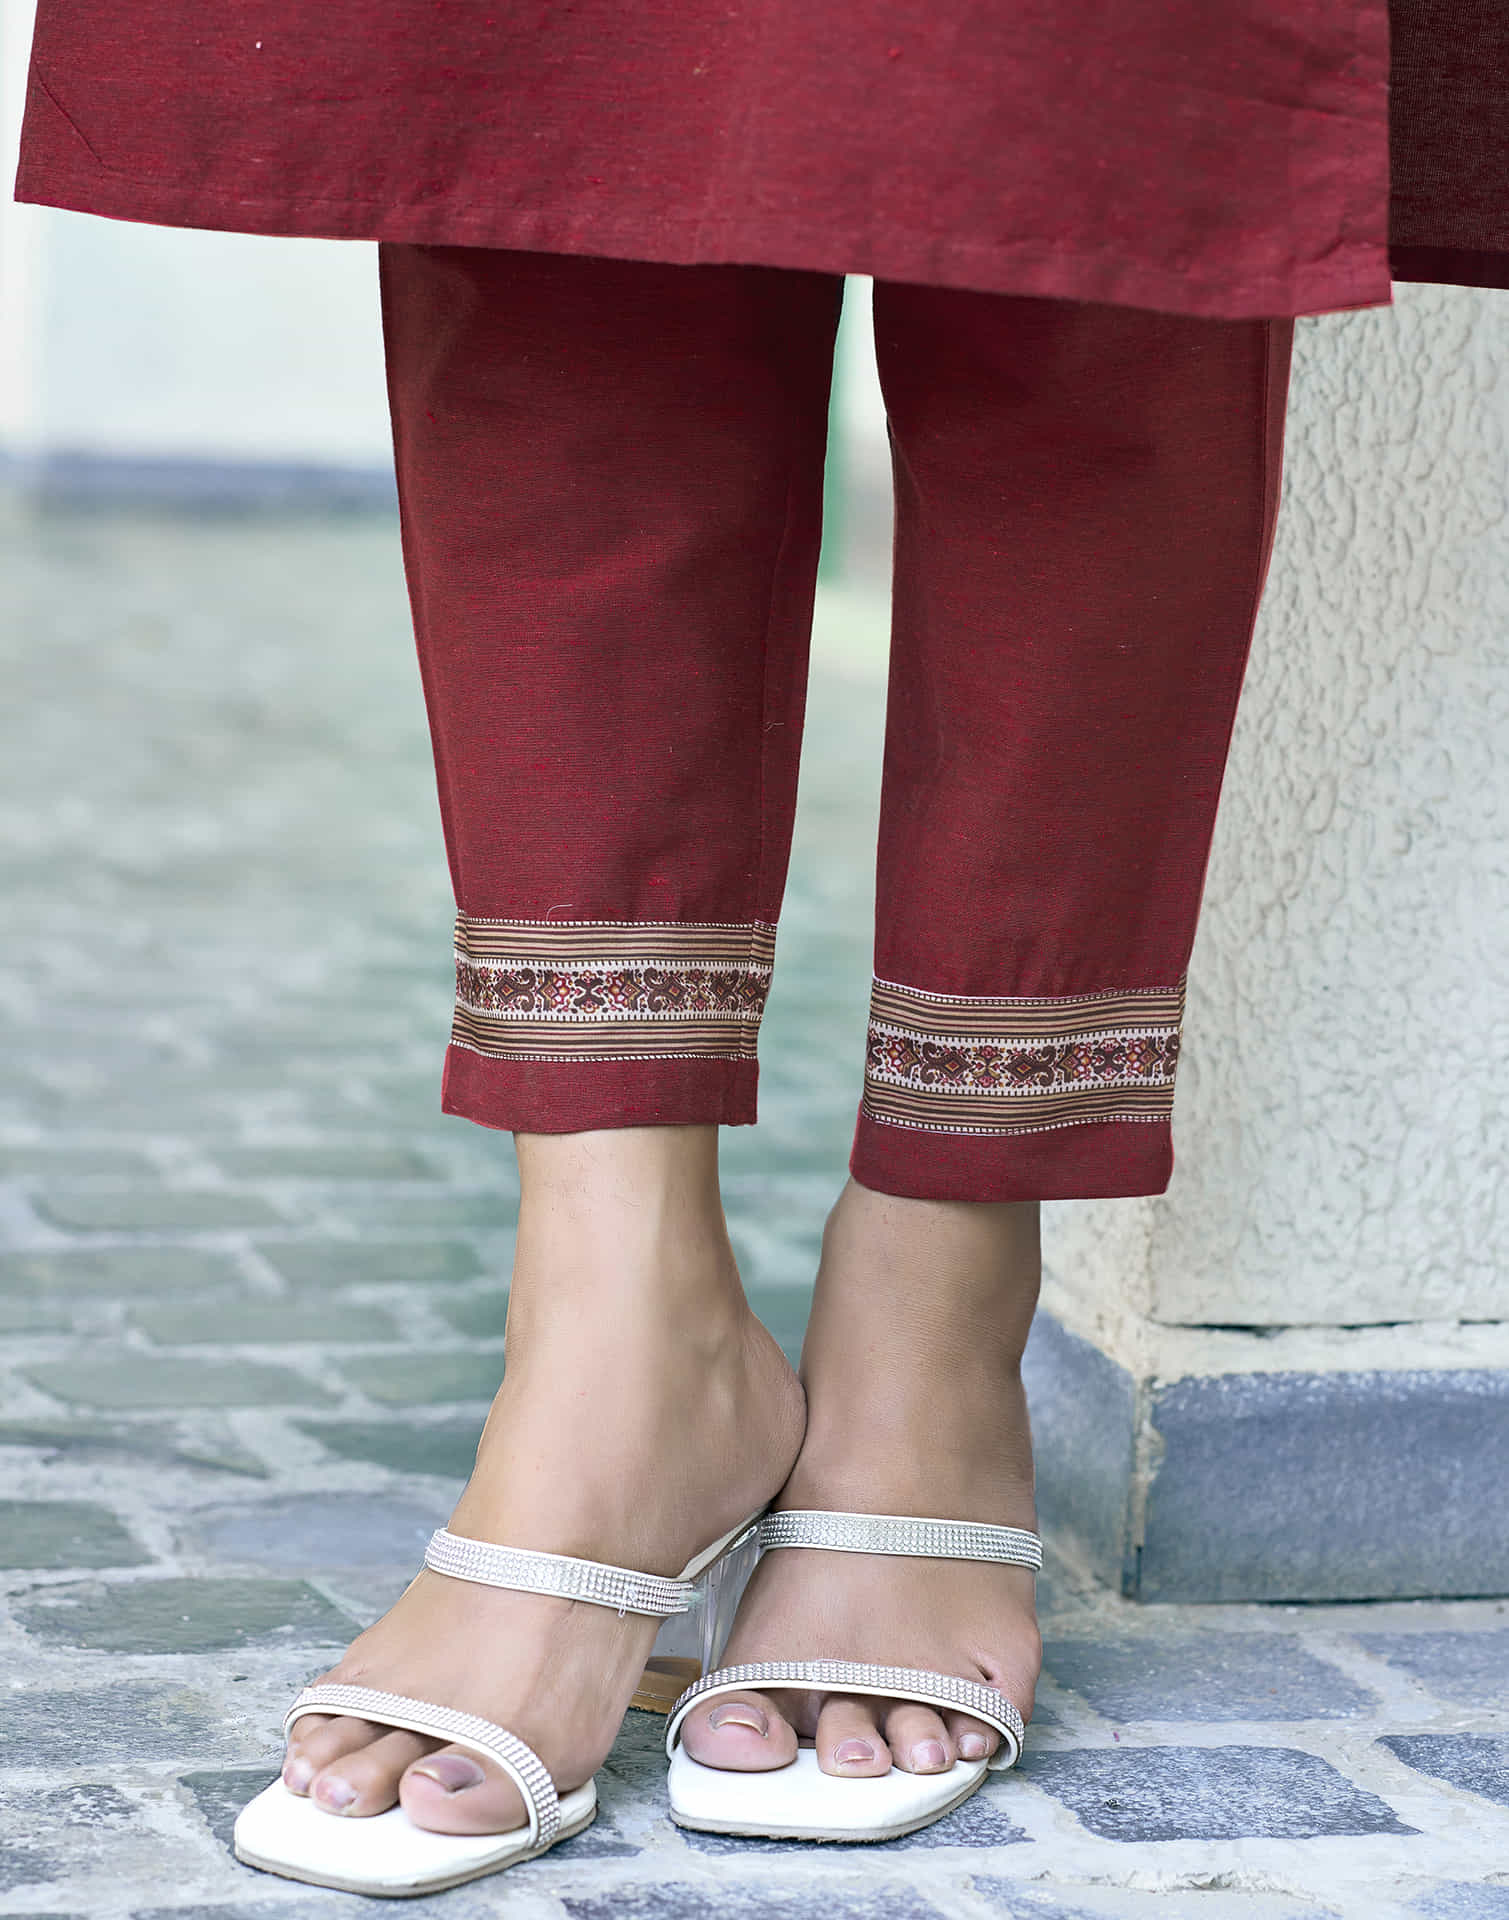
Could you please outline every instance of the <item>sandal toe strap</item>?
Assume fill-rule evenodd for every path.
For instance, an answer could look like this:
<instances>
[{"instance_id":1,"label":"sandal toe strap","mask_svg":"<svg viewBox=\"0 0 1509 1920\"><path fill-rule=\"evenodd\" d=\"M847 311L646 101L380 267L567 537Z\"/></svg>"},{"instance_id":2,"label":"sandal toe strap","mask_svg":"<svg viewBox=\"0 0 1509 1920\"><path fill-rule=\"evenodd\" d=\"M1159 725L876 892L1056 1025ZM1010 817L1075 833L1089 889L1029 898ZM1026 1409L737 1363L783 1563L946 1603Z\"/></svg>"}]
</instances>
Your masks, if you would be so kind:
<instances>
[{"instance_id":1,"label":"sandal toe strap","mask_svg":"<svg viewBox=\"0 0 1509 1920\"><path fill-rule=\"evenodd\" d=\"M1026 1729L1019 1711L1003 1693L981 1683L929 1671L836 1660L759 1662L716 1669L689 1687L676 1701L667 1724L666 1750L673 1755L687 1714L713 1697L749 1689L796 1688L905 1699L943 1710L960 1710L993 1727L1002 1737L1002 1745L988 1763L993 1770L1010 1767L1020 1755Z\"/></svg>"},{"instance_id":2,"label":"sandal toe strap","mask_svg":"<svg viewBox=\"0 0 1509 1920\"><path fill-rule=\"evenodd\" d=\"M463 1746L495 1762L519 1789L528 1817L530 1850L543 1849L554 1843L560 1828L560 1810L554 1782L540 1757L520 1738L482 1717L378 1689L327 1682L307 1688L296 1699L284 1719L284 1736L298 1719L309 1714L329 1714L356 1717Z\"/></svg>"}]
</instances>

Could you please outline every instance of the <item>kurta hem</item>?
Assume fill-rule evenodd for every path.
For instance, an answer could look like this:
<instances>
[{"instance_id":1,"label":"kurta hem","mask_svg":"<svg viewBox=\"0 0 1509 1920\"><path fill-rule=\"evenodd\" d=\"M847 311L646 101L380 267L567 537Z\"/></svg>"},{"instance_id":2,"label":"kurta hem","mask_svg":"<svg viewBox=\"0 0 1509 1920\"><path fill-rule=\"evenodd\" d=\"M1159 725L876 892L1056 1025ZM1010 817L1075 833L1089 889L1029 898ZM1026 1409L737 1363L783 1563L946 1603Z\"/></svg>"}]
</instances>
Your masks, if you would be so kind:
<instances>
[{"instance_id":1,"label":"kurta hem","mask_svg":"<svg viewBox=\"0 0 1509 1920\"><path fill-rule=\"evenodd\" d=\"M1205 283L1193 272L1170 272L1108 250L1010 248L972 242L965 236L888 230L884 238L843 248L826 227L807 228L781 215L762 225L745 216L725 224L664 213L656 242L647 241L644 225L562 207L502 212L495 207L438 202L427 206L376 209L370 202L301 196L295 201L241 197L210 206L194 188L163 188L119 174L58 175L32 165L17 176L16 200L138 223L297 237L483 247L648 260L675 265L753 265L981 291L1085 300L1221 319L1306 315L1391 304L1391 283L1385 249L1378 243L1353 242L1312 267L1234 282L1229 274Z\"/></svg>"}]
</instances>

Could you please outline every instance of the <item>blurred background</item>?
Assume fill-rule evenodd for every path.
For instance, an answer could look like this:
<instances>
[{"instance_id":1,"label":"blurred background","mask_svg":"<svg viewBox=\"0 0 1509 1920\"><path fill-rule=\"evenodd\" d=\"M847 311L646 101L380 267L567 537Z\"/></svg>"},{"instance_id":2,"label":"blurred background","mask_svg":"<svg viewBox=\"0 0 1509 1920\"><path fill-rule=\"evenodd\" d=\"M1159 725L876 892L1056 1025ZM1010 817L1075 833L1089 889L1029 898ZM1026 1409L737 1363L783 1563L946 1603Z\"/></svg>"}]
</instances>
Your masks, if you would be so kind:
<instances>
[{"instance_id":1,"label":"blurred background","mask_svg":"<svg viewBox=\"0 0 1509 1920\"><path fill-rule=\"evenodd\" d=\"M0 207L0 459L10 478L42 498L182 505L387 505L394 492L377 297L375 246L164 229L99 220L11 202L33 0L0 0L4 203ZM867 280L850 281L836 372L825 579L847 566L872 574L888 564L889 484L883 408L873 366Z\"/></svg>"},{"instance_id":2,"label":"blurred background","mask_svg":"<svg viewBox=\"0 0 1509 1920\"><path fill-rule=\"evenodd\" d=\"M393 1598L461 1485L500 1368L516 1194L510 1143L438 1111L453 982L450 895L399 550L372 246L166 230L13 205L0 205L0 1558L9 1592L0 1787L33 1840L0 1848L0 1899L115 1915L124 1899L222 1901L245 1889L212 1836L268 1774L285 1696ZM1217 1914L1261 1920L1247 1882L1311 1895L1304 1910L1462 1916L1509 1849L1509 1179L1509 294L1401 285L1393 307L1298 322L1280 529L1237 725L1194 956L1167 1195L1045 1207L1045 1300L1026 1357L1049 1563L1040 1590L1050 1654L1025 1791L921 1859L935 1888L980 1864L1082 1889L1147 1884L1148 1840L1170 1844L1167 1886L1239 1888ZM891 495L865 279L852 277L839 338L806 752L780 953L761 1040L761 1124L723 1135L729 1226L757 1309L796 1356L825 1214L843 1179L862 1071L887 637ZM660 1876L654 1744L640 1740L607 1789L602 1870ZM30 0L0 0L0 177L9 196L30 33ZM1378 1846L1394 1879L1436 1905L1379 1902Z\"/></svg>"},{"instance_id":3,"label":"blurred background","mask_svg":"<svg viewBox=\"0 0 1509 1920\"><path fill-rule=\"evenodd\" d=\"M1050 1208L1046 1310L1034 1339L1046 1507L1102 1580L1141 1596L1319 1599L1509 1589L1509 1325L1503 1083L1509 1060L1509 802L1496 735L1508 715L1509 295L1400 286L1394 307L1299 321L1279 533L1233 747L1191 976L1172 1189L1148 1200ZM361 1129L391 1121L381 1151L402 1156L421 1132L495 1190L465 1203L506 1229L506 1155L434 1110L449 993L448 896L398 546L372 246L168 230L19 205L0 201L0 497L4 502L6 926L12 1241L21 1252L140 1250L153 1221L215 1213L201 1189L262 1164L296 1185L222 1203L273 1209L267 1233L217 1242L245 1283L270 1287L278 1220L411 1219L380 1191L317 1184L315 1144L356 1170ZM825 1205L842 1173L860 1077L887 627L890 497L884 414L874 370L868 280L850 278L840 332L809 732L792 881L765 1035L765 1121L726 1144L750 1274L798 1325ZM0 0L4 179L13 171L31 18L29 0ZM1370 1450L1384 1428L1419 1464L1406 1521ZM1257 1479L1273 1491L1270 1522L1229 1537L1231 1491ZM1358 1475L1391 1501L1384 1557ZM138 1359L163 1337L120 1320ZM1289 1447L1302 1400L1311 1440ZM105 1180L88 1205L63 1187ZM1246 1407L1240 1444L1223 1412Z\"/></svg>"}]
</instances>

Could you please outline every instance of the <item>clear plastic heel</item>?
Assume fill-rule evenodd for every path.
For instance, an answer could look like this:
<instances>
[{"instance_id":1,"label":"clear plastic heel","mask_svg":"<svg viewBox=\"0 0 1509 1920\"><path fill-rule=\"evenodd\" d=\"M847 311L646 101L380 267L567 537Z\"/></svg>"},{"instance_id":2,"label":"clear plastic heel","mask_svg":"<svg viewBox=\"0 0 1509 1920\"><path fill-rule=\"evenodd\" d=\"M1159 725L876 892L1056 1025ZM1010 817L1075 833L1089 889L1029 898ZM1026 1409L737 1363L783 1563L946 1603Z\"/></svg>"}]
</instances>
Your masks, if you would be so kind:
<instances>
[{"instance_id":1,"label":"clear plastic heel","mask_svg":"<svg viewBox=\"0 0 1509 1920\"><path fill-rule=\"evenodd\" d=\"M686 1687L716 1666L744 1589L760 1553L756 1526L752 1526L698 1577L690 1610L664 1620L631 1705L665 1715Z\"/></svg>"}]
</instances>

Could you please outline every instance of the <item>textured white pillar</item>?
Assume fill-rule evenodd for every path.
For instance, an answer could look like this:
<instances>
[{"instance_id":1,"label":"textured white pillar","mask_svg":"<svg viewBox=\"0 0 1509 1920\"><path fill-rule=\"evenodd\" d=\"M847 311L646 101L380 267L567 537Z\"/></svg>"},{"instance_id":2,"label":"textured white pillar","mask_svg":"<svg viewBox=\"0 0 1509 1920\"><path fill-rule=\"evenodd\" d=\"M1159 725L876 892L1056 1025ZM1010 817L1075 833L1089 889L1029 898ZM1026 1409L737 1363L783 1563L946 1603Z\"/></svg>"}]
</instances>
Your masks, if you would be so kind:
<instances>
[{"instance_id":1,"label":"textured white pillar","mask_svg":"<svg viewBox=\"0 0 1509 1920\"><path fill-rule=\"evenodd\" d=\"M1483 1466L1442 1450L1472 1448L1477 1414L1502 1489L1509 1480L1509 527L1509 293L1398 285L1395 307L1298 323L1281 521L1225 785L1190 984L1175 1126L1176 1171L1168 1194L1151 1199L1048 1208L1048 1308L1131 1381L1134 1437L1125 1547L1133 1581L1145 1527L1199 1525L1195 1480L1172 1474L1170 1426L1158 1414L1172 1392L1186 1411L1204 1396L1209 1425L1179 1442L1230 1453L1232 1475L1269 1470L1276 1515L1287 1492L1300 1524L1333 1529L1332 1550L1312 1541L1305 1574L1273 1573L1273 1592L1340 1581L1334 1505L1351 1513L1355 1558L1400 1521L1338 1464L1385 1396L1399 1453L1374 1490L1381 1503L1424 1476L1441 1525L1465 1530ZM1464 1530L1454 1579L1488 1592L1509 1585L1509 1506L1501 1490L1476 1565ZM1417 1575L1377 1559L1355 1568L1351 1591L1431 1590L1423 1537ZM1310 1459L1279 1458L1296 1428L1284 1394L1307 1408ZM1143 1590L1196 1592L1187 1542L1170 1584L1142 1570ZM1244 1497L1211 1469L1202 1498ZM1161 1479L1178 1488L1184 1516L1159 1503Z\"/></svg>"}]
</instances>

